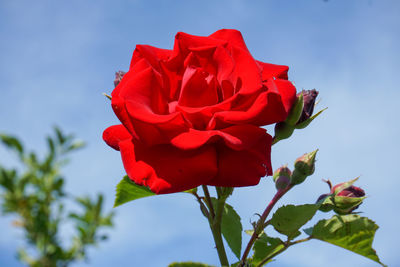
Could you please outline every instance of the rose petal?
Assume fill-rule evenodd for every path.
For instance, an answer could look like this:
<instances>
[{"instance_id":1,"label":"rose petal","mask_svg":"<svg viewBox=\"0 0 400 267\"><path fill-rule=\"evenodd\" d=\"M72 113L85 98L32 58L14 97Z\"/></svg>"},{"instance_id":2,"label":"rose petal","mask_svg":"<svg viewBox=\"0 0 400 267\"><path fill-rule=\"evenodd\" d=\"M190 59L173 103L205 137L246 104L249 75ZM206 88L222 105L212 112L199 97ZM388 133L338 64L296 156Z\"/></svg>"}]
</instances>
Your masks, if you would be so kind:
<instances>
[{"instance_id":1,"label":"rose petal","mask_svg":"<svg viewBox=\"0 0 400 267\"><path fill-rule=\"evenodd\" d=\"M211 79L210 81L207 80L209 77L207 73L202 72L202 70L193 68L187 68L183 76L182 83L182 87L179 99L178 104L182 106L197 107L209 106L218 103L218 93L216 84L215 80Z\"/></svg>"},{"instance_id":2,"label":"rose petal","mask_svg":"<svg viewBox=\"0 0 400 267\"><path fill-rule=\"evenodd\" d=\"M242 94L251 94L262 88L261 70L260 68L249 52L245 51L245 50L234 47L232 47L231 54L233 59L235 63L233 74L233 79L236 84L235 92L239 92ZM238 81L240 81L240 86L238 85Z\"/></svg>"},{"instance_id":3,"label":"rose petal","mask_svg":"<svg viewBox=\"0 0 400 267\"><path fill-rule=\"evenodd\" d=\"M189 128L190 123L185 120L182 114L176 112L168 115L169 107L160 89L160 85L152 68L148 68L138 73L128 72L118 86L119 91L112 94L112 106L116 114L121 121L128 129L135 138L141 140L147 144L152 144L167 143L170 137L185 131Z\"/></svg>"},{"instance_id":4,"label":"rose petal","mask_svg":"<svg viewBox=\"0 0 400 267\"><path fill-rule=\"evenodd\" d=\"M270 156L272 137L267 134L259 137L251 148L244 150L237 151L225 146L221 146L217 148L218 158L218 175L207 183L209 185L231 187L250 186L258 184L261 177L268 175L272 175L272 169Z\"/></svg>"},{"instance_id":5,"label":"rose petal","mask_svg":"<svg viewBox=\"0 0 400 267\"><path fill-rule=\"evenodd\" d=\"M253 125L236 125L221 130L201 131L191 129L187 132L181 134L177 136L171 140L171 144L182 150L198 149L200 147L206 144L216 143L221 140L229 147L234 150L244 150L253 147L255 142L256 142L266 134L266 130Z\"/></svg>"},{"instance_id":6,"label":"rose petal","mask_svg":"<svg viewBox=\"0 0 400 267\"><path fill-rule=\"evenodd\" d=\"M133 103L138 103L138 105L141 105L144 113L162 114L166 114L168 110L168 105L167 100L164 96L161 89L160 82L158 76L151 67L147 67L147 68L140 71L130 71L126 74L121 82L118 86L119 91L113 94L112 96L117 95L125 100L129 100Z\"/></svg>"},{"instance_id":7,"label":"rose petal","mask_svg":"<svg viewBox=\"0 0 400 267\"><path fill-rule=\"evenodd\" d=\"M121 124L120 125L116 125L108 127L103 133L103 139L108 145L117 150L121 150L119 148L119 143L125 140L133 138L132 137L132 136L126 128Z\"/></svg>"},{"instance_id":8,"label":"rose petal","mask_svg":"<svg viewBox=\"0 0 400 267\"><path fill-rule=\"evenodd\" d=\"M296 99L296 89L293 84L289 81L282 79L270 79L264 84L267 86L269 91L274 91L278 93L281 97L281 101L286 112L288 114L293 104Z\"/></svg>"},{"instance_id":9,"label":"rose petal","mask_svg":"<svg viewBox=\"0 0 400 267\"><path fill-rule=\"evenodd\" d=\"M216 175L217 171L217 162L215 149L211 146L207 146L195 151L182 151L170 145L161 145L150 147L144 146L138 143L134 143L128 139L120 143L121 154L123 163L128 176L137 184L147 186L155 193L160 194L179 192L193 188L206 183Z\"/></svg>"},{"instance_id":10,"label":"rose petal","mask_svg":"<svg viewBox=\"0 0 400 267\"><path fill-rule=\"evenodd\" d=\"M203 107L189 107L177 105L176 108L175 106L177 112L178 111L183 114L184 117L190 122L194 129L203 130L205 130L208 124L214 113L225 110L229 110L230 104L227 100L226 102L223 102L216 105Z\"/></svg>"},{"instance_id":11,"label":"rose petal","mask_svg":"<svg viewBox=\"0 0 400 267\"><path fill-rule=\"evenodd\" d=\"M240 31L232 29L221 29L210 35L209 37L223 40L228 41L229 45L233 45L245 50L248 51L247 47Z\"/></svg>"},{"instance_id":12,"label":"rose petal","mask_svg":"<svg viewBox=\"0 0 400 267\"><path fill-rule=\"evenodd\" d=\"M168 59L172 54L172 50L162 49L155 47L147 45L137 45L135 50L134 51L130 65L130 69L131 68L135 66L139 60L144 59L154 68L158 71L160 71L160 61L163 60L168 60Z\"/></svg>"},{"instance_id":13,"label":"rose petal","mask_svg":"<svg viewBox=\"0 0 400 267\"><path fill-rule=\"evenodd\" d=\"M254 101L248 96L246 102L246 96L235 95L235 102L232 103L232 110L216 112L207 127L207 129L217 129L226 127L233 124L252 124L261 126L279 122L285 120L296 97L296 90L292 83L288 81L280 79L275 80L271 79L264 83L268 86L267 91L260 93ZM251 106L247 107L247 106L250 102Z\"/></svg>"},{"instance_id":14,"label":"rose petal","mask_svg":"<svg viewBox=\"0 0 400 267\"><path fill-rule=\"evenodd\" d=\"M191 35L183 32L178 32L175 37L174 49L173 50L174 55L180 54L181 56L186 57L189 52L194 49L198 47L208 47L221 45L226 44L226 41L208 37Z\"/></svg>"},{"instance_id":15,"label":"rose petal","mask_svg":"<svg viewBox=\"0 0 400 267\"><path fill-rule=\"evenodd\" d=\"M262 70L262 79L265 81L274 77L287 80L288 79L288 75L287 73L289 69L289 67L288 66L272 64L268 63L260 62L262 61L257 61L257 63L261 66Z\"/></svg>"}]
</instances>

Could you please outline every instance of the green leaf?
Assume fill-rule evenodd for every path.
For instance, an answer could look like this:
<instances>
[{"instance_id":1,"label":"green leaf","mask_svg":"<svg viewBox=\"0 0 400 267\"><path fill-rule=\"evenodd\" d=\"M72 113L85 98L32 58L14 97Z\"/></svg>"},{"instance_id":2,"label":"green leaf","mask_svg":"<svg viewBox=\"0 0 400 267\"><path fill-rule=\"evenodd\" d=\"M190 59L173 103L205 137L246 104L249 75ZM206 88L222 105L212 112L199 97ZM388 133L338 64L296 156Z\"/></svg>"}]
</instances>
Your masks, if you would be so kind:
<instances>
[{"instance_id":1,"label":"green leaf","mask_svg":"<svg viewBox=\"0 0 400 267\"><path fill-rule=\"evenodd\" d=\"M58 140L57 140L59 144L63 144L66 140L66 138L59 127L55 126L53 126L53 128L56 134Z\"/></svg>"},{"instance_id":2,"label":"green leaf","mask_svg":"<svg viewBox=\"0 0 400 267\"><path fill-rule=\"evenodd\" d=\"M299 229L314 216L320 205L314 204L306 204L304 205L299 205L297 206L293 205L289 205L281 207L275 212L271 220L271 223L278 232L282 234L287 235L290 240L300 235Z\"/></svg>"},{"instance_id":3,"label":"green leaf","mask_svg":"<svg viewBox=\"0 0 400 267\"><path fill-rule=\"evenodd\" d=\"M5 145L11 149L15 149L18 154L21 155L23 152L23 147L19 140L15 137L3 134L0 134L0 141L4 143L4 145Z\"/></svg>"},{"instance_id":4,"label":"green leaf","mask_svg":"<svg viewBox=\"0 0 400 267\"><path fill-rule=\"evenodd\" d=\"M327 220L321 220L312 228L303 230L313 238L321 240L346 249L358 254L366 257L384 266L385 266L379 259L375 251L372 247L374 236L376 231L379 227L370 219L353 214L339 216L338 214Z\"/></svg>"},{"instance_id":5,"label":"green leaf","mask_svg":"<svg viewBox=\"0 0 400 267\"><path fill-rule=\"evenodd\" d=\"M170 264L169 263L168 267L214 267L214 266L201 263L193 262L175 262Z\"/></svg>"},{"instance_id":6,"label":"green leaf","mask_svg":"<svg viewBox=\"0 0 400 267\"><path fill-rule=\"evenodd\" d=\"M254 252L253 259L253 263L257 263L261 262L265 258L270 256L276 252L284 248L284 244L282 240L278 238L275 238L269 237L264 233L262 233L256 241L253 247Z\"/></svg>"},{"instance_id":7,"label":"green leaf","mask_svg":"<svg viewBox=\"0 0 400 267\"><path fill-rule=\"evenodd\" d=\"M243 230L240 216L236 212L233 207L226 203L225 203L223 212L222 216L221 227L221 231L224 238L228 244L232 251L238 259L240 259L242 240L242 232ZM216 210L218 199L212 198L213 205L215 210Z\"/></svg>"},{"instance_id":8,"label":"green leaf","mask_svg":"<svg viewBox=\"0 0 400 267\"><path fill-rule=\"evenodd\" d=\"M156 195L156 194L151 191L148 187L138 185L131 181L128 176L124 176L124 177L117 186L116 189L116 199L115 197L114 207L116 207L128 202L131 201L145 197Z\"/></svg>"}]
</instances>

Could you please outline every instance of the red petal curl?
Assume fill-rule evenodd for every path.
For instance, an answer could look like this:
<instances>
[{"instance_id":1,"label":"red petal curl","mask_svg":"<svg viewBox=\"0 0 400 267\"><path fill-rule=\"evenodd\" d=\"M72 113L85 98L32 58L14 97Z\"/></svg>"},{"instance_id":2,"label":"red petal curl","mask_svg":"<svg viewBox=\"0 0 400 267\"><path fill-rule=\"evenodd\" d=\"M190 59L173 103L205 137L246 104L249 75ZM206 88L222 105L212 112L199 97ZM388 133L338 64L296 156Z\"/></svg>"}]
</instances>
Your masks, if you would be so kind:
<instances>
[{"instance_id":1,"label":"red petal curl","mask_svg":"<svg viewBox=\"0 0 400 267\"><path fill-rule=\"evenodd\" d=\"M225 144L227 146L234 150L245 150L253 147L256 142L260 139L264 138L267 134L265 129L252 125L235 125L221 130L198 131L200 130L191 129L187 132L181 134L177 136L171 140L171 144L180 149L185 150L197 149L206 144L217 143L222 140Z\"/></svg>"},{"instance_id":2,"label":"red petal curl","mask_svg":"<svg viewBox=\"0 0 400 267\"><path fill-rule=\"evenodd\" d=\"M129 130L135 138L140 140L148 145L167 143L173 137L182 132L185 132L190 127L190 123L185 119L181 113L177 112L168 114L168 104L161 91L160 85L156 74L151 67L149 67L137 73L130 70L124 77L112 95L112 106L117 116L121 121Z\"/></svg>"},{"instance_id":3,"label":"red petal curl","mask_svg":"<svg viewBox=\"0 0 400 267\"><path fill-rule=\"evenodd\" d=\"M218 186L233 187L250 186L258 184L260 180L260 178L266 175L272 175L271 156L271 151L272 137L268 133L257 138L251 147L244 150L234 150L227 146L222 146L218 147L218 175L207 183L209 185Z\"/></svg>"},{"instance_id":4,"label":"red petal curl","mask_svg":"<svg viewBox=\"0 0 400 267\"><path fill-rule=\"evenodd\" d=\"M248 96L242 96L239 94L235 95L235 102L232 103L232 110L216 112L210 121L207 129L217 129L226 127L233 124L250 124L262 126L278 122L285 120L295 100L296 94L296 90L292 83L286 80L278 79L276 80L270 79L264 84L267 86L266 91L262 92L253 100ZM247 107L246 106L244 106L251 102L251 106Z\"/></svg>"},{"instance_id":5,"label":"red petal curl","mask_svg":"<svg viewBox=\"0 0 400 267\"><path fill-rule=\"evenodd\" d=\"M209 37L228 41L229 45L233 45L237 47L245 50L248 51L247 47L240 31L233 29L221 29L210 35L209 36Z\"/></svg>"},{"instance_id":6,"label":"red petal curl","mask_svg":"<svg viewBox=\"0 0 400 267\"><path fill-rule=\"evenodd\" d=\"M128 131L122 124L118 125L114 125L107 128L103 133L103 140L110 146L116 150L120 150L119 145L119 143L125 140L130 139L132 138L131 134Z\"/></svg>"},{"instance_id":7,"label":"red petal curl","mask_svg":"<svg viewBox=\"0 0 400 267\"><path fill-rule=\"evenodd\" d=\"M192 151L184 151L176 148L170 145L159 145L148 147L130 140L126 140L120 143L120 147L123 164L128 176L137 184L147 186L157 194L162 194L179 192L193 188L206 183L216 175L218 170L217 167L216 150L211 146L205 146L200 149Z\"/></svg>"},{"instance_id":8,"label":"red petal curl","mask_svg":"<svg viewBox=\"0 0 400 267\"><path fill-rule=\"evenodd\" d=\"M265 81L274 77L287 80L288 78L288 73L289 67L284 65L279 65L261 62L262 61L257 61L257 63L261 66L262 70L262 79Z\"/></svg>"}]
</instances>

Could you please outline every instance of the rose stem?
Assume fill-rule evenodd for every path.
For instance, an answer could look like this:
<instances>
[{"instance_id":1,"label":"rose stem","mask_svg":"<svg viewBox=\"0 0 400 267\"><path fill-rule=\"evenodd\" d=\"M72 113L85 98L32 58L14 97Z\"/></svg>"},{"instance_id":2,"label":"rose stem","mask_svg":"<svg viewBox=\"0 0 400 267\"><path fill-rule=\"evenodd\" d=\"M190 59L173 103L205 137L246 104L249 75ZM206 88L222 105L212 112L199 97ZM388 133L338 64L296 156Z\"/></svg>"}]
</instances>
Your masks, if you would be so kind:
<instances>
[{"instance_id":1,"label":"rose stem","mask_svg":"<svg viewBox=\"0 0 400 267\"><path fill-rule=\"evenodd\" d=\"M211 197L210 196L209 191L206 185L202 185L203 190L205 195L206 204L208 207L210 211L211 218L214 219L215 215L213 206L211 201Z\"/></svg>"},{"instance_id":2,"label":"rose stem","mask_svg":"<svg viewBox=\"0 0 400 267\"><path fill-rule=\"evenodd\" d=\"M257 266L257 267L261 267L267 262L284 251L291 246L297 244L308 241L312 239L311 235L310 237L309 237L292 242L285 242L283 248L270 255L262 260Z\"/></svg>"},{"instance_id":3,"label":"rose stem","mask_svg":"<svg viewBox=\"0 0 400 267\"><path fill-rule=\"evenodd\" d=\"M274 206L281 197L293 187L290 184L289 186L283 189L277 191L273 198L270 202L266 208L258 221L254 231L250 239L249 243L248 243L244 252L240 263L239 266L243 266L243 265L246 260L251 248L261 232L264 228L264 223L269 214Z\"/></svg>"},{"instance_id":4,"label":"rose stem","mask_svg":"<svg viewBox=\"0 0 400 267\"><path fill-rule=\"evenodd\" d=\"M202 185L203 190L205 195L205 201L210 211L209 218L208 216L210 226L218 254L221 266L229 266L229 261L228 261L223 242L221 232L221 228L222 214L225 203L226 198L222 197L218 193L218 199L216 207L216 213L214 213L214 209L208 189L206 185ZM219 192L218 190L217 188L217 192Z\"/></svg>"}]
</instances>

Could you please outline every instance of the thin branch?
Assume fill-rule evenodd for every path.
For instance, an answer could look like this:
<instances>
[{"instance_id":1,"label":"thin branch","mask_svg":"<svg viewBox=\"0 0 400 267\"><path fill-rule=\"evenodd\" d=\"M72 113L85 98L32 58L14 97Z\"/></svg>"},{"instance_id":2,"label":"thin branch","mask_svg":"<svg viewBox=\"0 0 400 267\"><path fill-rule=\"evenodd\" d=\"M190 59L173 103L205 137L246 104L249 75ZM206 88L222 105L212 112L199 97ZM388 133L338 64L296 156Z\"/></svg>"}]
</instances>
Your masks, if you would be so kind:
<instances>
[{"instance_id":1,"label":"thin branch","mask_svg":"<svg viewBox=\"0 0 400 267\"><path fill-rule=\"evenodd\" d=\"M221 265L222 266L229 266L229 261L228 261L222 238L221 229L222 214L224 207L226 198L221 197L217 188L218 198L216 208L216 214L214 211L213 205L208 189L206 185L202 185L205 196L205 202L209 209L209 213L208 220L209 218L209 223L213 236L216 247Z\"/></svg>"},{"instance_id":2,"label":"thin branch","mask_svg":"<svg viewBox=\"0 0 400 267\"><path fill-rule=\"evenodd\" d=\"M266 208L261 216L259 220L248 244L247 245L242 257L239 265L240 267L244 266L244 264L246 260L251 248L261 232L264 229L265 221L272 209L280 198L292 188L292 186L290 185L284 189L278 190L275 195Z\"/></svg>"},{"instance_id":3,"label":"thin branch","mask_svg":"<svg viewBox=\"0 0 400 267\"><path fill-rule=\"evenodd\" d=\"M206 203L209 209L210 213L213 219L215 216L215 214L214 209L212 204L210 195L208 189L209 188L205 185L202 185L203 190L205 195Z\"/></svg>"}]
</instances>

